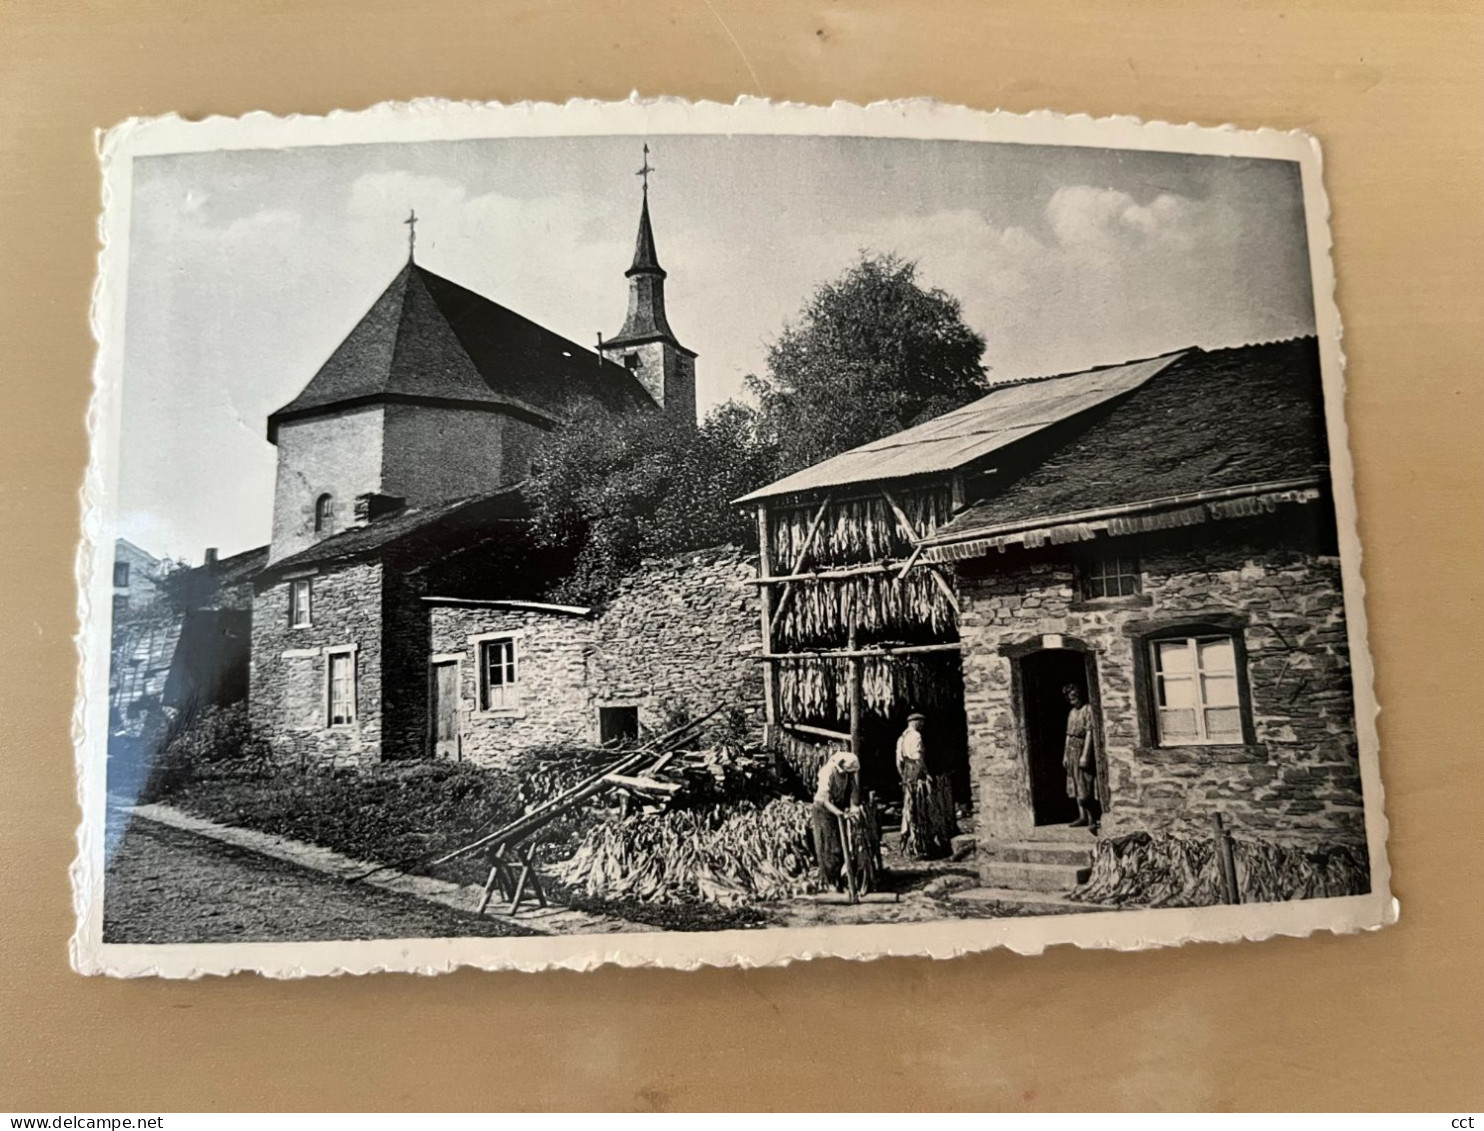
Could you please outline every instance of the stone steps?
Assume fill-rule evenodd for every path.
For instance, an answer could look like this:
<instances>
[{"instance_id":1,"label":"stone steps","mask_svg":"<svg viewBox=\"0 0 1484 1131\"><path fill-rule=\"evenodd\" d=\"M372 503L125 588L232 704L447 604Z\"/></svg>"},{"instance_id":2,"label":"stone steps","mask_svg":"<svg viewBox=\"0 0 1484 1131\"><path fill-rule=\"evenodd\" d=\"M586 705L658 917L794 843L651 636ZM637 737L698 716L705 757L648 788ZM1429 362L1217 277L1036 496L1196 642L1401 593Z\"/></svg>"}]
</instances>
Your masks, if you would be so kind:
<instances>
[{"instance_id":1,"label":"stone steps","mask_svg":"<svg viewBox=\"0 0 1484 1131\"><path fill-rule=\"evenodd\" d=\"M1034 893L1010 888L980 887L954 893L954 899L972 903L995 903L1014 907L1027 914L1068 914L1093 912L1108 909L1096 905L1076 902L1059 895L1048 893Z\"/></svg>"},{"instance_id":2,"label":"stone steps","mask_svg":"<svg viewBox=\"0 0 1484 1131\"><path fill-rule=\"evenodd\" d=\"M1041 842L1023 841L986 846L988 854L994 860L1009 862L1068 864L1078 865L1090 865L1092 849L1090 844L1085 842Z\"/></svg>"},{"instance_id":3,"label":"stone steps","mask_svg":"<svg viewBox=\"0 0 1484 1131\"><path fill-rule=\"evenodd\" d=\"M1060 861L991 859L981 865L980 873L982 882L991 887L1038 893L1064 893L1087 879L1091 872L1090 864Z\"/></svg>"}]
</instances>

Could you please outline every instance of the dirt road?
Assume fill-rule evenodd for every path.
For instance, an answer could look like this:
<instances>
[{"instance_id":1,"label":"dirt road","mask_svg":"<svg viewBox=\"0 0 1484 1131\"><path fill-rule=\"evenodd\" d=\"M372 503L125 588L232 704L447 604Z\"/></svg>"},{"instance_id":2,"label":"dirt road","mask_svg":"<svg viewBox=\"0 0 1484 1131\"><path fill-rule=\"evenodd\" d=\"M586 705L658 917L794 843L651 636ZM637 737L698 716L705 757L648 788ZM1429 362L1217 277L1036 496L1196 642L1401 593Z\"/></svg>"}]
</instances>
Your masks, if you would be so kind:
<instances>
[{"instance_id":1,"label":"dirt road","mask_svg":"<svg viewBox=\"0 0 1484 1131\"><path fill-rule=\"evenodd\" d=\"M506 923L484 919L369 886L350 884L176 830L135 820L127 829L109 863L105 881L104 936L106 942L145 943L291 941L490 936L526 933Z\"/></svg>"}]
</instances>

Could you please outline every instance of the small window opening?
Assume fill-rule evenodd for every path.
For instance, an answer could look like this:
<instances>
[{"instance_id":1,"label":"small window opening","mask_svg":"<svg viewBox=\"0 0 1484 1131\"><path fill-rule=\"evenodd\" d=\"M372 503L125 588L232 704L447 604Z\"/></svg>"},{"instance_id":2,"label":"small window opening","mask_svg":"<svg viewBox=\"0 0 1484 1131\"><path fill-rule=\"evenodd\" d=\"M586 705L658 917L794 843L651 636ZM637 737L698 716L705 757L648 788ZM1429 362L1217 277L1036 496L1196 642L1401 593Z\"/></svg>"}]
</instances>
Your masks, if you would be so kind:
<instances>
[{"instance_id":1,"label":"small window opening","mask_svg":"<svg viewBox=\"0 0 1484 1131\"><path fill-rule=\"evenodd\" d=\"M638 708L634 706L604 706L599 708L600 744L607 745L637 740L639 736Z\"/></svg>"},{"instance_id":2,"label":"small window opening","mask_svg":"<svg viewBox=\"0 0 1484 1131\"><path fill-rule=\"evenodd\" d=\"M331 494L326 493L319 496L315 503L314 520L314 528L316 533L322 533L330 531L333 527L334 519L334 502Z\"/></svg>"},{"instance_id":3,"label":"small window opening","mask_svg":"<svg viewBox=\"0 0 1484 1131\"><path fill-rule=\"evenodd\" d=\"M1086 600L1132 596L1141 593L1141 576L1138 559L1121 557L1106 557L1087 562L1080 568L1081 594Z\"/></svg>"}]
</instances>

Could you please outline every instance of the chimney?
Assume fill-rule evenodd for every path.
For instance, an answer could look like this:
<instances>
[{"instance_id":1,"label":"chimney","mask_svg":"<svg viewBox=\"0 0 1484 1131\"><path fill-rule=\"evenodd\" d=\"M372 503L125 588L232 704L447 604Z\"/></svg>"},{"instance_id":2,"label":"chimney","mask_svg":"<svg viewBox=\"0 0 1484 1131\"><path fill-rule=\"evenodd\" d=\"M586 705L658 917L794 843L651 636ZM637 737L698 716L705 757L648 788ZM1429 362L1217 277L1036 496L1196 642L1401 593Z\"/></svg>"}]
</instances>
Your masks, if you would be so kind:
<instances>
[{"instance_id":1,"label":"chimney","mask_svg":"<svg viewBox=\"0 0 1484 1131\"><path fill-rule=\"evenodd\" d=\"M406 498L374 493L367 493L355 496L354 519L357 524L371 523L388 516L399 512L406 507Z\"/></svg>"},{"instance_id":2,"label":"chimney","mask_svg":"<svg viewBox=\"0 0 1484 1131\"><path fill-rule=\"evenodd\" d=\"M216 566L218 559L218 548L214 547L209 547L205 550L204 561L204 565L208 567Z\"/></svg>"}]
</instances>

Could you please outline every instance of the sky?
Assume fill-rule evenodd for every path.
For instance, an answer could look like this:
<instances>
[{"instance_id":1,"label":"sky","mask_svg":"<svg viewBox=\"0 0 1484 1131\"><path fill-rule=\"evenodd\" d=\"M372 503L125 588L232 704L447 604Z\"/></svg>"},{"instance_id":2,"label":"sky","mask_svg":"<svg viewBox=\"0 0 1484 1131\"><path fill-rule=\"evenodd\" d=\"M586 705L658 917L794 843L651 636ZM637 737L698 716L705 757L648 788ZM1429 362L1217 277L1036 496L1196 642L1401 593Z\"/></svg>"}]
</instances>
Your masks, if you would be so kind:
<instances>
[{"instance_id":1,"label":"sky","mask_svg":"<svg viewBox=\"0 0 1484 1131\"><path fill-rule=\"evenodd\" d=\"M651 209L671 325L681 343L696 351L700 412L743 394L744 377L764 370L767 346L798 315L817 285L839 276L864 251L892 252L919 263L919 282L951 293L987 344L984 361L993 380L1063 372L1189 347L1217 348L1314 332L1299 169L1292 162L938 140L705 135L651 137ZM118 533L155 554L198 561L208 545L227 555L265 543L270 528L275 454L264 433L267 415L297 395L407 259L407 212L417 210L417 262L588 347L623 323L638 211L642 138L483 139L479 140L212 152L135 159L125 322Z\"/></svg>"}]
</instances>

